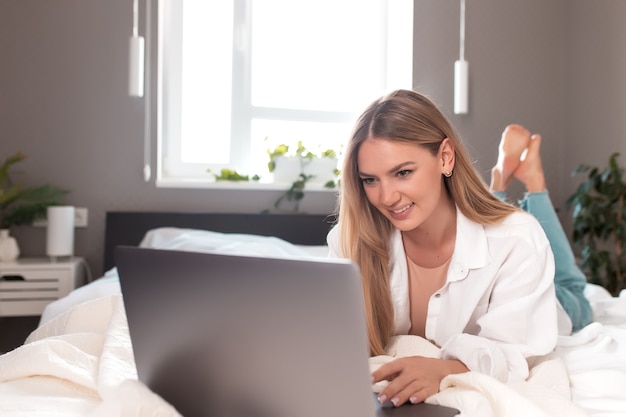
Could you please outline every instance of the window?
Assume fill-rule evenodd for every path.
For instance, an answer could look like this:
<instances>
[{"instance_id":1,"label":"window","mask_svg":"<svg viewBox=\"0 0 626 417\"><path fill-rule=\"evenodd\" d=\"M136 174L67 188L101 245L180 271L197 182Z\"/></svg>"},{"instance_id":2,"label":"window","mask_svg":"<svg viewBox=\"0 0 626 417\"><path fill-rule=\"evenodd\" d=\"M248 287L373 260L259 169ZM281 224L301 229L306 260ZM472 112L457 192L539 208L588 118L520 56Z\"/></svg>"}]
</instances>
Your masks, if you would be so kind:
<instances>
[{"instance_id":1,"label":"window","mask_svg":"<svg viewBox=\"0 0 626 417\"><path fill-rule=\"evenodd\" d=\"M219 0L167 0L159 2L159 74L158 81L159 165L157 182L159 186L195 186L213 181L207 169L218 172L225 167L246 175L260 175L262 183L272 180L267 170L268 150L282 143L293 146L301 140L308 149L339 149L347 139L356 117L371 101L385 92L397 88L411 88L412 68L412 0Z\"/></svg>"}]
</instances>

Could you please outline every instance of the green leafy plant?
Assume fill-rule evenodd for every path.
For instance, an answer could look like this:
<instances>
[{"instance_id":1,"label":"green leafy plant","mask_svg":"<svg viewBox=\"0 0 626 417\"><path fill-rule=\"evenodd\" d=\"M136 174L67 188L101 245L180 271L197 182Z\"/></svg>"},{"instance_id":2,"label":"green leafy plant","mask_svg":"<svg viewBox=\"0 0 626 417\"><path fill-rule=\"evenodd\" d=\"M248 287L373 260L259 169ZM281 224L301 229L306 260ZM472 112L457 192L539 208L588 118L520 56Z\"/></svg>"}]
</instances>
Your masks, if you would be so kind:
<instances>
[{"instance_id":1,"label":"green leafy plant","mask_svg":"<svg viewBox=\"0 0 626 417\"><path fill-rule=\"evenodd\" d=\"M276 159L281 156L286 157L292 156L293 157L298 157L306 161L310 161L316 158L337 158L337 152L332 149L328 149L315 153L305 147L302 141L298 141L295 151L290 151L289 145L284 144L280 144L273 149L268 149L267 152L269 156L268 168L270 172L274 172L276 167ZM264 140L268 140L267 136Z\"/></svg>"},{"instance_id":2,"label":"green leafy plant","mask_svg":"<svg viewBox=\"0 0 626 417\"><path fill-rule=\"evenodd\" d=\"M0 229L7 229L14 226L30 224L35 220L44 217L48 206L60 204L62 197L66 195L68 191L49 185L44 185L33 187L27 187L21 183L13 181L11 171L17 163L23 161L26 157L23 153L19 152L7 158L0 167Z\"/></svg>"},{"instance_id":3,"label":"green leafy plant","mask_svg":"<svg viewBox=\"0 0 626 417\"><path fill-rule=\"evenodd\" d=\"M285 210L285 205L290 204L292 208L286 210L298 213L300 210L300 202L304 198L306 184L310 182L315 176L304 172L304 167L315 158L337 158L337 153L334 149L329 149L316 153L312 152L303 145L302 141L298 141L295 151L290 152L290 146L281 144L267 151L269 157L268 168L270 172L274 172L276 168L276 161L278 157L295 157L300 158L300 172L297 177L290 185L288 189L278 197L274 204L274 209L281 210ZM334 168L333 173L334 179L327 181L324 185L325 188L336 188L339 184L339 179L340 171Z\"/></svg>"},{"instance_id":4,"label":"green leafy plant","mask_svg":"<svg viewBox=\"0 0 626 417\"><path fill-rule=\"evenodd\" d=\"M236 170L232 170L227 168L222 168L219 174L215 174L209 169L207 169L207 172L213 174L216 181L257 181L261 178L257 175L251 177L247 175L239 174Z\"/></svg>"},{"instance_id":5,"label":"green leafy plant","mask_svg":"<svg viewBox=\"0 0 626 417\"><path fill-rule=\"evenodd\" d=\"M291 184L287 191L286 191L275 201L274 206L275 209L281 209L281 207L284 202L288 202L292 203L293 207L292 212L299 212L299 206L300 202L305 196L304 190L306 184L312 177L311 175L307 175L300 173L298 178Z\"/></svg>"},{"instance_id":6,"label":"green leafy plant","mask_svg":"<svg viewBox=\"0 0 626 417\"><path fill-rule=\"evenodd\" d=\"M280 144L276 148L272 150L268 150L267 152L269 156L268 169L270 173L274 172L276 165L276 159L281 156L286 156L289 151L289 146L284 144ZM267 140L267 136L265 139Z\"/></svg>"},{"instance_id":7,"label":"green leafy plant","mask_svg":"<svg viewBox=\"0 0 626 417\"><path fill-rule=\"evenodd\" d=\"M626 196L626 184L623 179L624 169L617 163L618 153L614 153L609 158L608 165L605 169L582 164L576 168L572 175L586 174L586 180L579 185L575 193L568 198L567 203L568 209L573 210L573 239L574 247L579 249L582 260L581 267L585 272L590 282L603 286L615 296L625 287L626 265L626 256L624 252L626 241L626 225L624 221L626 214L625 202Z\"/></svg>"}]
</instances>

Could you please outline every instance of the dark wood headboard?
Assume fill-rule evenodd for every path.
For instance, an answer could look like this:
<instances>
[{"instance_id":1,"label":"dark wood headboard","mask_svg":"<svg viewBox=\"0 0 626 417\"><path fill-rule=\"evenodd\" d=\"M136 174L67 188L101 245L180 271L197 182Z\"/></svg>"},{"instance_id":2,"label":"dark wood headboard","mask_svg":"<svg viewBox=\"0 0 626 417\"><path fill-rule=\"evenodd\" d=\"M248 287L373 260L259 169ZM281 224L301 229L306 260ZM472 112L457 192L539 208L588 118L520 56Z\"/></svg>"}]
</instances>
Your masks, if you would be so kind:
<instances>
[{"instance_id":1,"label":"dark wood headboard","mask_svg":"<svg viewBox=\"0 0 626 417\"><path fill-rule=\"evenodd\" d=\"M138 245L149 230L161 227L174 227L213 231L225 233L239 233L254 234L266 236L275 236L295 244L306 245L325 245L327 234L336 219L332 216L319 214L255 214L209 213L162 212L107 212L106 217L105 243L104 254L104 267L106 271L114 266L114 248L119 245Z\"/></svg>"}]
</instances>

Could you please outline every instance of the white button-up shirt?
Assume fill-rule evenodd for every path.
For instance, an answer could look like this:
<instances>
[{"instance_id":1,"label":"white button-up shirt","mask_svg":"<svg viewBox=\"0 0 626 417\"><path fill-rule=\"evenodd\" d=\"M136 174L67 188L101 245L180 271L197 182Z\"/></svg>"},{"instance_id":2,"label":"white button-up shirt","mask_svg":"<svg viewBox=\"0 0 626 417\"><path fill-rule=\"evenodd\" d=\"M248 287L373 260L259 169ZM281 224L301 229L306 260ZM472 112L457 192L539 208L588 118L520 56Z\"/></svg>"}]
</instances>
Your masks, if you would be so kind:
<instances>
[{"instance_id":1,"label":"white button-up shirt","mask_svg":"<svg viewBox=\"0 0 626 417\"><path fill-rule=\"evenodd\" d=\"M468 220L457 208L457 222L456 241L445 284L430 297L425 329L426 338L441 348L441 357L445 359L458 359L470 369L490 375L502 381L528 378L528 357L546 355L555 348L558 336L557 319L557 301L554 288L554 260L550 245L541 226L533 216L522 211L513 213L497 225L484 226ZM410 327L410 309L408 268L400 230L395 230L390 241L391 259L390 283L394 313L395 334L408 334ZM331 256L341 256L338 233L335 227L327 236Z\"/></svg>"}]
</instances>

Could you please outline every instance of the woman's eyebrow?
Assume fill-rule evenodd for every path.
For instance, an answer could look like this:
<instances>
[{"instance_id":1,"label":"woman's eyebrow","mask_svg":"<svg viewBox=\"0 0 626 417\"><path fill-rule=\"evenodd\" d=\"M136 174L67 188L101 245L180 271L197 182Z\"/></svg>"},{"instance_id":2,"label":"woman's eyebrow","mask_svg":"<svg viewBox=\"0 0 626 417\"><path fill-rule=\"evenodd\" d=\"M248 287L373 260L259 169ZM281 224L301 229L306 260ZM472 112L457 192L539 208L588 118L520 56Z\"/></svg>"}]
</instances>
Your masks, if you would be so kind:
<instances>
[{"instance_id":1,"label":"woman's eyebrow","mask_svg":"<svg viewBox=\"0 0 626 417\"><path fill-rule=\"evenodd\" d=\"M413 165L416 163L413 161L407 161L399 164L393 167L387 171L388 174L392 174L396 172L409 165ZM359 176L371 177L375 177L375 175L369 174L359 170L358 172Z\"/></svg>"}]
</instances>

